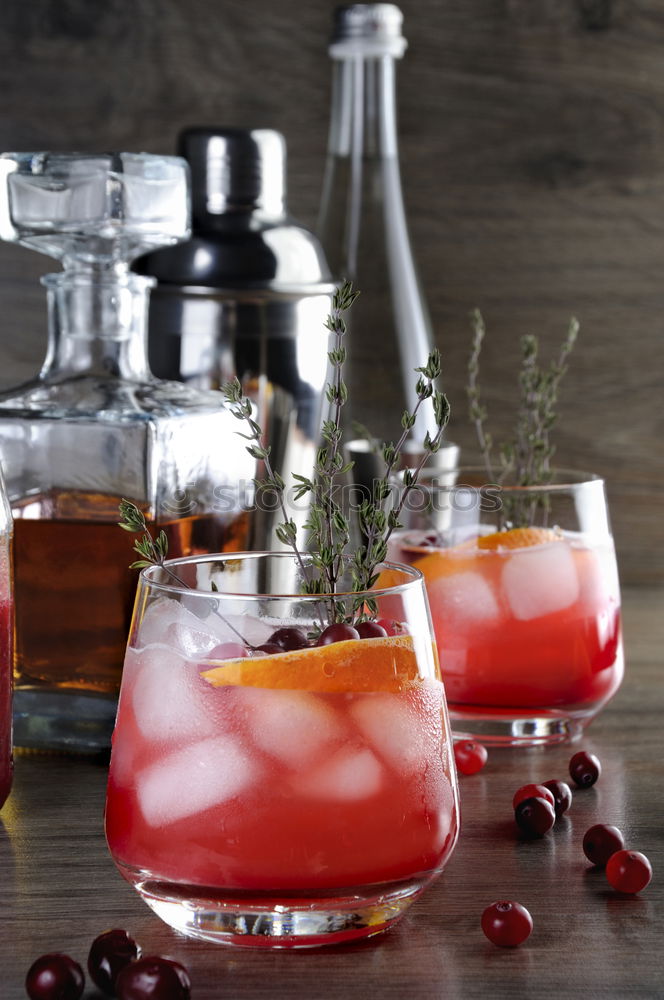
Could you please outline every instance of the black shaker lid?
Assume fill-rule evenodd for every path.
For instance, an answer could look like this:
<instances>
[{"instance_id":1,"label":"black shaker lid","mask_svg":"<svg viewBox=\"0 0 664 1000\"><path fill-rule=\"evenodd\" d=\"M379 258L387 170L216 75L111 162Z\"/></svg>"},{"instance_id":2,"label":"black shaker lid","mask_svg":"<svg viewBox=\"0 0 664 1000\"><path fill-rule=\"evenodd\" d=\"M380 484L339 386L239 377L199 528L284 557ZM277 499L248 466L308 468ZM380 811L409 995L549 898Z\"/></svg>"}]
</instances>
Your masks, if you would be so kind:
<instances>
[{"instance_id":1,"label":"black shaker lid","mask_svg":"<svg viewBox=\"0 0 664 1000\"><path fill-rule=\"evenodd\" d=\"M284 214L286 149L285 140L279 132L269 129L210 128L197 127L184 130L178 137L178 154L187 160L191 169L192 191L192 215L195 229L213 226L219 216L234 213L258 212L273 219Z\"/></svg>"},{"instance_id":2,"label":"black shaker lid","mask_svg":"<svg viewBox=\"0 0 664 1000\"><path fill-rule=\"evenodd\" d=\"M214 128L195 127L182 131L178 138L178 153L188 161L191 173L193 235L190 241L140 257L133 268L139 273L154 276L161 285L185 285L223 289L263 288L286 292L299 291L310 294L330 284L332 279L320 243L312 233L287 216L285 198L286 146L284 138L279 132L269 129Z\"/></svg>"}]
</instances>

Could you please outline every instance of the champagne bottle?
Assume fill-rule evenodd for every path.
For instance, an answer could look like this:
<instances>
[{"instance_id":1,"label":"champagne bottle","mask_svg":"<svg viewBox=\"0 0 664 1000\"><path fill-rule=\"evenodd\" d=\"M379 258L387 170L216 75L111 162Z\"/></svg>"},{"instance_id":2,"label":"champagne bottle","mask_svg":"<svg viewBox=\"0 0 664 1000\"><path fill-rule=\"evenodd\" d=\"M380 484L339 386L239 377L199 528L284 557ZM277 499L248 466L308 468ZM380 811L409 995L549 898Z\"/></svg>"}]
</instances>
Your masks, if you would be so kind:
<instances>
[{"instance_id":1,"label":"champagne bottle","mask_svg":"<svg viewBox=\"0 0 664 1000\"><path fill-rule=\"evenodd\" d=\"M361 293L350 315L345 378L349 388L349 404L344 407L347 423L364 425L376 440L393 440L402 432L394 416L407 408L412 412L416 401L414 368L425 364L433 343L431 324L417 275L410 244L400 178L395 103L395 61L403 56L407 43L402 34L402 13L394 4L354 4L336 9L333 36L329 50L333 63L333 87L328 152L317 231L334 277L351 279ZM431 407L422 406L412 433L412 448L422 441L426 431L435 432Z\"/></svg>"}]
</instances>

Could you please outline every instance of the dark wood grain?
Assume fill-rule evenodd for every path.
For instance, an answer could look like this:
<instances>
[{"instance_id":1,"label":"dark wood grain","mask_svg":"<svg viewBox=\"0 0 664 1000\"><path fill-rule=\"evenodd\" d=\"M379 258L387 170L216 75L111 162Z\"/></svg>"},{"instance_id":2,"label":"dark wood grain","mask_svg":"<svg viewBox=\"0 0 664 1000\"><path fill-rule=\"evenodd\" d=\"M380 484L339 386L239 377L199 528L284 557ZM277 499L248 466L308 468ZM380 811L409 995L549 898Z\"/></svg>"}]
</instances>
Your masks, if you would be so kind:
<instances>
[{"instance_id":1,"label":"dark wood grain","mask_svg":"<svg viewBox=\"0 0 664 1000\"><path fill-rule=\"evenodd\" d=\"M445 364L446 385L455 409L450 433L471 453L474 439L465 417L464 373L469 343L468 311L479 304L490 330L483 365L486 400L499 437L508 427L513 413L518 339L527 331L540 334L544 352L552 354L573 312L581 319L582 333L563 392L558 444L559 464L593 470L607 477L623 580L642 584L664 579L662 497L664 350L664 181L664 10L655 0L404 0L405 27L410 46L398 74L403 179L414 245ZM306 223L314 224L320 191L328 120L330 66L325 52L333 3L313 3L291 8L265 0L159 0L110 0L102 5L79 0L4 0L0 13L1 149L127 148L169 153L180 127L200 123L279 128L289 141L291 209ZM45 314L37 278L49 265L19 248L0 246L0 385L6 386L34 372L43 354Z\"/></svg>"},{"instance_id":2,"label":"dark wood grain","mask_svg":"<svg viewBox=\"0 0 664 1000\"><path fill-rule=\"evenodd\" d=\"M112 926L126 927L148 951L173 955L190 967L194 1000L274 1000L335 1000L354 995L400 1000L526 1000L543 995L588 1000L616 1000L663 997L664 959L661 946L664 915L664 732L664 688L661 682L661 651L664 643L663 592L644 589L626 593L627 675L622 689L582 742L600 756L604 772L594 789L576 792L568 817L540 842L519 841L511 817L511 794L524 781L566 776L569 747L493 752L483 773L460 780L463 816L460 842L444 874L391 932L357 945L295 953L252 953L186 940L156 919L117 873L105 848L102 819L106 770L101 764L38 755L18 759L14 789L0 817L0 994L4 1000L24 998L22 982L31 961L45 951L64 950L83 962L93 936ZM623 830L629 846L647 853L654 867L654 881L637 897L621 897L609 890L603 874L590 868L581 851L582 834L594 822L610 822ZM482 909L496 898L516 898L529 908L536 924L530 940L517 950L499 950L484 940L478 925Z\"/></svg>"}]
</instances>

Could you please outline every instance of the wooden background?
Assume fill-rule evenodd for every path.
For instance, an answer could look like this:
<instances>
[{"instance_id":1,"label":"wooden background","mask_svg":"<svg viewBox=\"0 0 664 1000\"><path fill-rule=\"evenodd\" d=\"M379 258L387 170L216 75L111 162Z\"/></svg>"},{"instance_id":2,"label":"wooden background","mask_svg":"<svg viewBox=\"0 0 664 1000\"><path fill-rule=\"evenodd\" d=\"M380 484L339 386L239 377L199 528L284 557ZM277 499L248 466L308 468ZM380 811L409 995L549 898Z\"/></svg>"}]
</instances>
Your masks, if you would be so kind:
<instances>
[{"instance_id":1,"label":"wooden background","mask_svg":"<svg viewBox=\"0 0 664 1000\"><path fill-rule=\"evenodd\" d=\"M594 470L607 478L623 581L638 584L664 580L662 523L664 262L664 3L648 0L402 0L409 48L398 79L402 171L412 238L445 366L445 385L455 410L450 436L470 450L473 439L465 414L464 380L469 341L468 312L479 304L489 327L483 369L486 399L498 433L510 425L519 337L527 332L539 333L544 354L553 354L573 312L582 321L581 335L562 394L557 451L561 464ZM320 194L329 112L330 67L326 52L333 4L319 0L297 6L256 0L3 0L0 12L0 149L121 149L172 152L176 131L189 124L277 127L288 140L290 209L302 222L313 226ZM44 354L45 310L38 276L51 268L48 261L17 247L0 246L0 387L32 375Z\"/></svg>"}]
</instances>

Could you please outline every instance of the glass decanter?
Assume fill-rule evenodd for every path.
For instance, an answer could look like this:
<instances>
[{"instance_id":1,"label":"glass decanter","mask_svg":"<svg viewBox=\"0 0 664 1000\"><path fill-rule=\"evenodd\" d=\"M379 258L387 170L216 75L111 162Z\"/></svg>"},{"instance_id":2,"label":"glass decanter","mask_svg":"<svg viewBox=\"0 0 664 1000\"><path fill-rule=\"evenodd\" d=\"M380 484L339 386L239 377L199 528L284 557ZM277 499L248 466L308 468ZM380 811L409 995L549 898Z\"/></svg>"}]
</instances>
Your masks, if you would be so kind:
<instances>
[{"instance_id":1,"label":"glass decanter","mask_svg":"<svg viewBox=\"0 0 664 1000\"><path fill-rule=\"evenodd\" d=\"M16 623L14 724L16 746L90 752L109 746L135 584L131 538L117 527L119 500L127 497L168 535L170 555L245 548L247 520L243 483L250 483L255 469L218 394L155 379L149 371L146 348L148 294L154 280L130 273L129 262L144 251L188 236L188 167L179 158L134 154L7 153L0 156L0 237L62 259L64 272L44 277L49 310L49 348L37 379L0 396L0 438L8 493L15 524L14 545Z\"/></svg>"}]
</instances>

